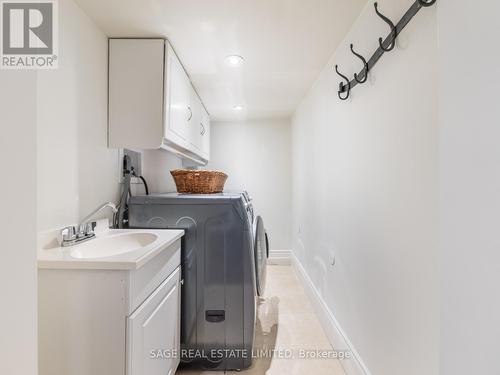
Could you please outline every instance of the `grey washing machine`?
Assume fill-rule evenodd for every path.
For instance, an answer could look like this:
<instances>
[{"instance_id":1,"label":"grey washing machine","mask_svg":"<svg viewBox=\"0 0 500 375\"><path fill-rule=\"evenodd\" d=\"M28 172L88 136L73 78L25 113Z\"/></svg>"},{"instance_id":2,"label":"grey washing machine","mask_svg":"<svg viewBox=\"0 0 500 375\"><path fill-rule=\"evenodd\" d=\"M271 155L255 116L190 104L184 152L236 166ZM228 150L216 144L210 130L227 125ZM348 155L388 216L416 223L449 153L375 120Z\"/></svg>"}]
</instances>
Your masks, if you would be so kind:
<instances>
[{"instance_id":1,"label":"grey washing machine","mask_svg":"<svg viewBox=\"0 0 500 375\"><path fill-rule=\"evenodd\" d=\"M172 193L131 197L129 203L129 223L131 228L184 229L185 235L182 240L182 274L183 284L181 294L181 365L214 370L234 370L247 368L251 365L256 315L256 298L263 293L266 273L265 268L268 251L267 237L262 219L254 216L252 203L248 194L239 192L202 195Z\"/></svg>"}]
</instances>

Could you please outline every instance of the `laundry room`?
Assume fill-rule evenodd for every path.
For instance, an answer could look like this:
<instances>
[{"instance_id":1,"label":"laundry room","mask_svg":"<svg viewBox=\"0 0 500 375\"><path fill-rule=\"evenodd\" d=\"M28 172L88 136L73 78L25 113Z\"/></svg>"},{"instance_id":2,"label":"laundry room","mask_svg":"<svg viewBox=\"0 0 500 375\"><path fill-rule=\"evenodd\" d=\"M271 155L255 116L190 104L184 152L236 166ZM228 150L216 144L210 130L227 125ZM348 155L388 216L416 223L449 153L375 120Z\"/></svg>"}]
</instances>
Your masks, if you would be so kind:
<instances>
[{"instance_id":1,"label":"laundry room","mask_svg":"<svg viewBox=\"0 0 500 375\"><path fill-rule=\"evenodd\" d=\"M0 196L2 240L0 374L10 375L382 375L500 375L496 339L500 333L499 273L500 138L500 52L498 46L500 3L490 0L253 0L0 0L0 146L4 180Z\"/></svg>"}]
</instances>

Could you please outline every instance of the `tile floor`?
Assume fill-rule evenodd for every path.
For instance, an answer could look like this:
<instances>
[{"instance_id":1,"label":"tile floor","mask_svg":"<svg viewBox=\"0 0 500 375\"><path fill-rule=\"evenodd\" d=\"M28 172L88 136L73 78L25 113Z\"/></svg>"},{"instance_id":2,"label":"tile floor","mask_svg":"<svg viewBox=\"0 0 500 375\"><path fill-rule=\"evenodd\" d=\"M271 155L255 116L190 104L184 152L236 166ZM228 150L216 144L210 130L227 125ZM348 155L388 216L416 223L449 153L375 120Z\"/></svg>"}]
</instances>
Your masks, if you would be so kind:
<instances>
[{"instance_id":1,"label":"tile floor","mask_svg":"<svg viewBox=\"0 0 500 375\"><path fill-rule=\"evenodd\" d=\"M268 272L265 296L259 303L255 343L255 350L268 349L280 350L284 353L297 352L301 350L332 350L300 282L290 266L268 266ZM244 375L278 375L282 374L291 375L307 374L322 375L346 375L338 359L299 359L258 358L254 360L251 368L236 373ZM175 375L222 375L224 372L183 370L179 370Z\"/></svg>"}]
</instances>

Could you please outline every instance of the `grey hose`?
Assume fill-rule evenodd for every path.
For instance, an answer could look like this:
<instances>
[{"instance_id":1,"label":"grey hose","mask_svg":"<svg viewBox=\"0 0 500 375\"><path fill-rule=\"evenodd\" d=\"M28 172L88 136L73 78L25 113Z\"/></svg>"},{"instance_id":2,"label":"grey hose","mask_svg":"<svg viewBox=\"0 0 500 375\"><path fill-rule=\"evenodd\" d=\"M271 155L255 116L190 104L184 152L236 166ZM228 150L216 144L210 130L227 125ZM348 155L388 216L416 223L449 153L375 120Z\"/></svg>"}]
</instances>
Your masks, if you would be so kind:
<instances>
[{"instance_id":1,"label":"grey hose","mask_svg":"<svg viewBox=\"0 0 500 375\"><path fill-rule=\"evenodd\" d=\"M130 173L126 173L124 177L123 188L123 189L119 204L118 219L118 228L122 229L125 226L123 225L125 210L126 212L128 198L130 187L131 177Z\"/></svg>"}]
</instances>

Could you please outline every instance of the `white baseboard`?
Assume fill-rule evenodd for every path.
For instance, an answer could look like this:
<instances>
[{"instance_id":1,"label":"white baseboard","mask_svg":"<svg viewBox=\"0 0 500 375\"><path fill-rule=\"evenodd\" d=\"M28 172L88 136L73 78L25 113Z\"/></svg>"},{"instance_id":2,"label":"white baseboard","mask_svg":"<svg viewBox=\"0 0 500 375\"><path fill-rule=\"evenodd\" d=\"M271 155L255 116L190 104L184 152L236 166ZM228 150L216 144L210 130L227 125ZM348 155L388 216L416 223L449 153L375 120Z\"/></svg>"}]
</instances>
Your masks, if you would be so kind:
<instances>
[{"instance_id":1,"label":"white baseboard","mask_svg":"<svg viewBox=\"0 0 500 375\"><path fill-rule=\"evenodd\" d=\"M291 265L292 250L270 250L269 255L269 257L267 263L271 265Z\"/></svg>"},{"instance_id":2,"label":"white baseboard","mask_svg":"<svg viewBox=\"0 0 500 375\"><path fill-rule=\"evenodd\" d=\"M321 324L332 346L336 350L346 350L352 353L351 358L340 361L343 367L346 375L372 375L368 369L341 327L339 323L319 293L303 267L292 252L291 257L292 266L303 285L306 293L310 300Z\"/></svg>"}]
</instances>

